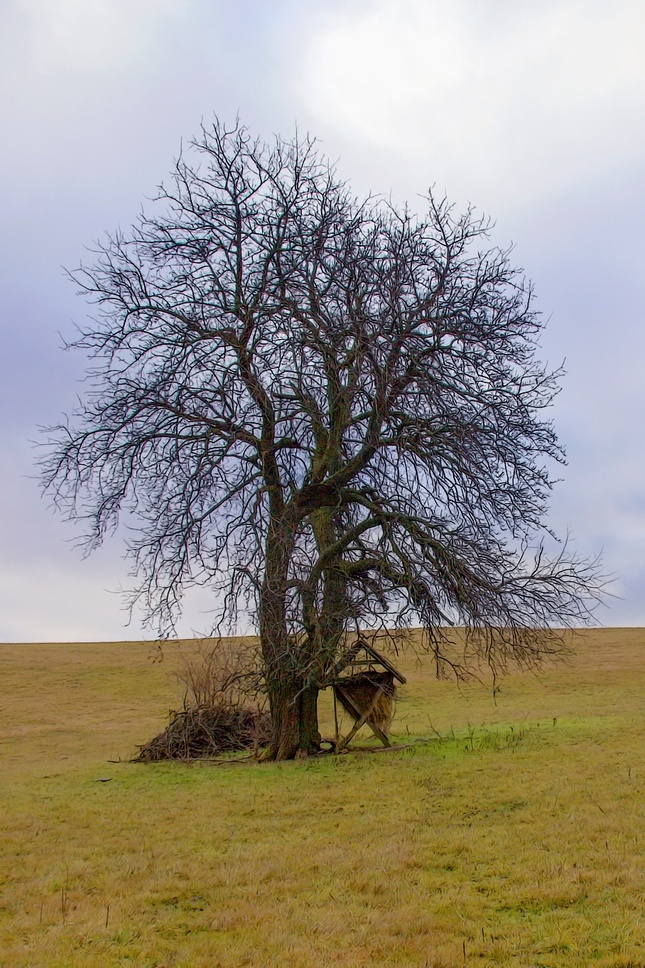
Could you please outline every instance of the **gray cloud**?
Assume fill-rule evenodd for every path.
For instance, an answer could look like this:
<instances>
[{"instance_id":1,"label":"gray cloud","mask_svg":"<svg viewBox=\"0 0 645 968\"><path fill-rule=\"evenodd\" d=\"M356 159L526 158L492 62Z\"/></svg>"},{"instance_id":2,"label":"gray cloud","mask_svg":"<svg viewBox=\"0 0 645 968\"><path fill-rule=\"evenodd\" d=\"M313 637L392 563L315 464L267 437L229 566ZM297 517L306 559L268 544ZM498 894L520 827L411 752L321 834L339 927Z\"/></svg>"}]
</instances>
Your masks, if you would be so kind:
<instances>
[{"instance_id":1,"label":"gray cloud","mask_svg":"<svg viewBox=\"0 0 645 968\"><path fill-rule=\"evenodd\" d=\"M543 342L544 355L556 366L566 357L567 378L553 415L570 457L553 500L552 523L563 534L569 526L581 550L591 555L602 546L620 596L602 616L608 624L645 624L644 565L643 355L643 198L645 70L642 66L645 12L638 0L618 0L613 5L569 0L524 3L427 0L327 3L194 0L9 0L0 10L0 114L5 148L0 160L2 351L0 355L0 428L4 469L0 510L0 640L139 637L138 623L125 630L121 599L109 591L128 583L119 541L85 562L69 542L74 532L47 509L33 480L33 456L27 440L73 405L84 361L59 351L59 330L68 335L87 310L63 275L60 265L75 266L103 230L131 224L143 199L168 172L180 146L214 110L227 119L237 114L264 137L299 127L321 136L324 146L359 193L372 189L412 200L433 182L461 206L471 201L497 219L495 241L516 243L515 255L536 283L538 304L550 321ZM197 595L187 603L186 631L208 627L210 598Z\"/></svg>"}]
</instances>

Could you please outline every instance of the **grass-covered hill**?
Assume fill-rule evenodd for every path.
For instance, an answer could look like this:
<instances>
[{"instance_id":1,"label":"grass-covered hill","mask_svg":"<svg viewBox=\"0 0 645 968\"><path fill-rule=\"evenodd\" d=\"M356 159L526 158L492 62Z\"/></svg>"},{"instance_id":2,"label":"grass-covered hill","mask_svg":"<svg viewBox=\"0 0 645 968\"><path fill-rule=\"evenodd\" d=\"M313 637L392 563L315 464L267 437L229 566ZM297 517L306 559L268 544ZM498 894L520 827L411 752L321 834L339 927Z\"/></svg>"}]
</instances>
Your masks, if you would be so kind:
<instances>
[{"instance_id":1,"label":"grass-covered hill","mask_svg":"<svg viewBox=\"0 0 645 968\"><path fill-rule=\"evenodd\" d=\"M166 725L168 710L181 704L181 690L174 676L178 645L167 645L160 663L148 644L0 645L0 852L0 965L7 968L96 968L125 965L146 968L238 968L242 966L477 966L634 968L645 963L645 630L600 630L577 635L573 660L540 673L509 676L495 700L489 687L435 681L430 663L419 665L412 655L397 660L409 679L397 708L393 740L410 745L402 751L323 756L299 762L239 766L129 763L135 749ZM331 730L331 704L325 700L322 731Z\"/></svg>"}]
</instances>

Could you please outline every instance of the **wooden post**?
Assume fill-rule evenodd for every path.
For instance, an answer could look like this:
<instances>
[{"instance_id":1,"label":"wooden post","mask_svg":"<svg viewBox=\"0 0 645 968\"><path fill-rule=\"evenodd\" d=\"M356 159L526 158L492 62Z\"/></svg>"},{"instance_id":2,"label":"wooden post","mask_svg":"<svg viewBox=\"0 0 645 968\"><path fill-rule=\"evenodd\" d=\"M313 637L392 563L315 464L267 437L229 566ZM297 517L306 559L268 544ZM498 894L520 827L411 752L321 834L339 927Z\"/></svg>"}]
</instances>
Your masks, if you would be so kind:
<instances>
[{"instance_id":1,"label":"wooden post","mask_svg":"<svg viewBox=\"0 0 645 968\"><path fill-rule=\"evenodd\" d=\"M338 722L337 701L336 689L332 687L333 699L334 711L335 733L334 746L336 754L339 750L339 726Z\"/></svg>"}]
</instances>

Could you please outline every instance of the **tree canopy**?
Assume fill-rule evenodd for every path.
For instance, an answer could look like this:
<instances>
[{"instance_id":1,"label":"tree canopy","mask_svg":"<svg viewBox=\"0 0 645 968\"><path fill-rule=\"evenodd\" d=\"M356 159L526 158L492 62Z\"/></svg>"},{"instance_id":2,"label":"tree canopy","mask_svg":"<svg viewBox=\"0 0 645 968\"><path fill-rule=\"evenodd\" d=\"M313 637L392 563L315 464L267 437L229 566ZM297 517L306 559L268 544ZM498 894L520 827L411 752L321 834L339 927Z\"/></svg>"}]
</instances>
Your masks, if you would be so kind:
<instances>
[{"instance_id":1,"label":"tree canopy","mask_svg":"<svg viewBox=\"0 0 645 968\"><path fill-rule=\"evenodd\" d=\"M309 139L277 140L271 147L253 139L239 123L230 128L215 120L176 162L172 178L130 231L109 236L95 251L95 262L72 273L82 293L98 307L71 345L90 354L89 386L71 420L52 429L43 479L62 509L85 522L90 549L127 513L132 535L128 548L139 580L137 596L161 634L169 633L189 585L211 583L230 628L243 608L256 622L274 727L271 755L283 758L317 747L316 697L354 629L421 626L440 668L447 664L460 675L481 658L498 670L512 660L530 664L560 647L553 628L586 622L599 588L596 566L561 552L549 559L542 548L552 469L565 459L548 414L562 374L545 367L536 356L542 321L533 309L531 289L505 252L485 245L489 224L470 211L458 216L448 203L429 194L421 217L382 198L356 199ZM453 624L472 629L467 654L458 660L444 648L443 629Z\"/></svg>"}]
</instances>

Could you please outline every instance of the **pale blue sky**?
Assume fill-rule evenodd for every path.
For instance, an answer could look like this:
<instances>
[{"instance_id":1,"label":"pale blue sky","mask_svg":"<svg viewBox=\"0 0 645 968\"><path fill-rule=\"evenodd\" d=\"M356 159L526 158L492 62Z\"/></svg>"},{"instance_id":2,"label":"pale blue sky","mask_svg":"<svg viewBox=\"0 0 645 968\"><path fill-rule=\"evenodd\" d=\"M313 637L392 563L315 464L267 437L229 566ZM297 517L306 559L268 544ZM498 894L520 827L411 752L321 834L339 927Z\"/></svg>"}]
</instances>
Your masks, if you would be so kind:
<instances>
[{"instance_id":1,"label":"pale blue sky","mask_svg":"<svg viewBox=\"0 0 645 968\"><path fill-rule=\"evenodd\" d=\"M433 183L460 207L469 202L496 219L495 242L515 244L515 257L535 283L539 306L549 321L543 355L555 366L565 358L568 375L553 414L570 459L553 499L551 521L560 534L569 530L583 554L603 550L607 569L616 575L616 597L600 615L604 624L645 625L645 387L642 374L645 351L645 60L645 6L638 0L523 0L320 0L315 4L283 0L5 0L0 7L0 122L2 132L0 218L2 349L0 356L0 426L3 474L0 479L0 641L139 638L139 622L126 629L117 587L128 583L118 539L86 562L73 547L74 530L49 512L31 476L36 425L54 421L74 403L83 361L59 351L60 339L87 310L62 274L104 230L131 224L142 201L170 169L182 138L188 139L211 113L241 118L263 137L300 129L314 133L359 194L370 189L412 202ZM184 632L207 629L206 599L188 601Z\"/></svg>"}]
</instances>

